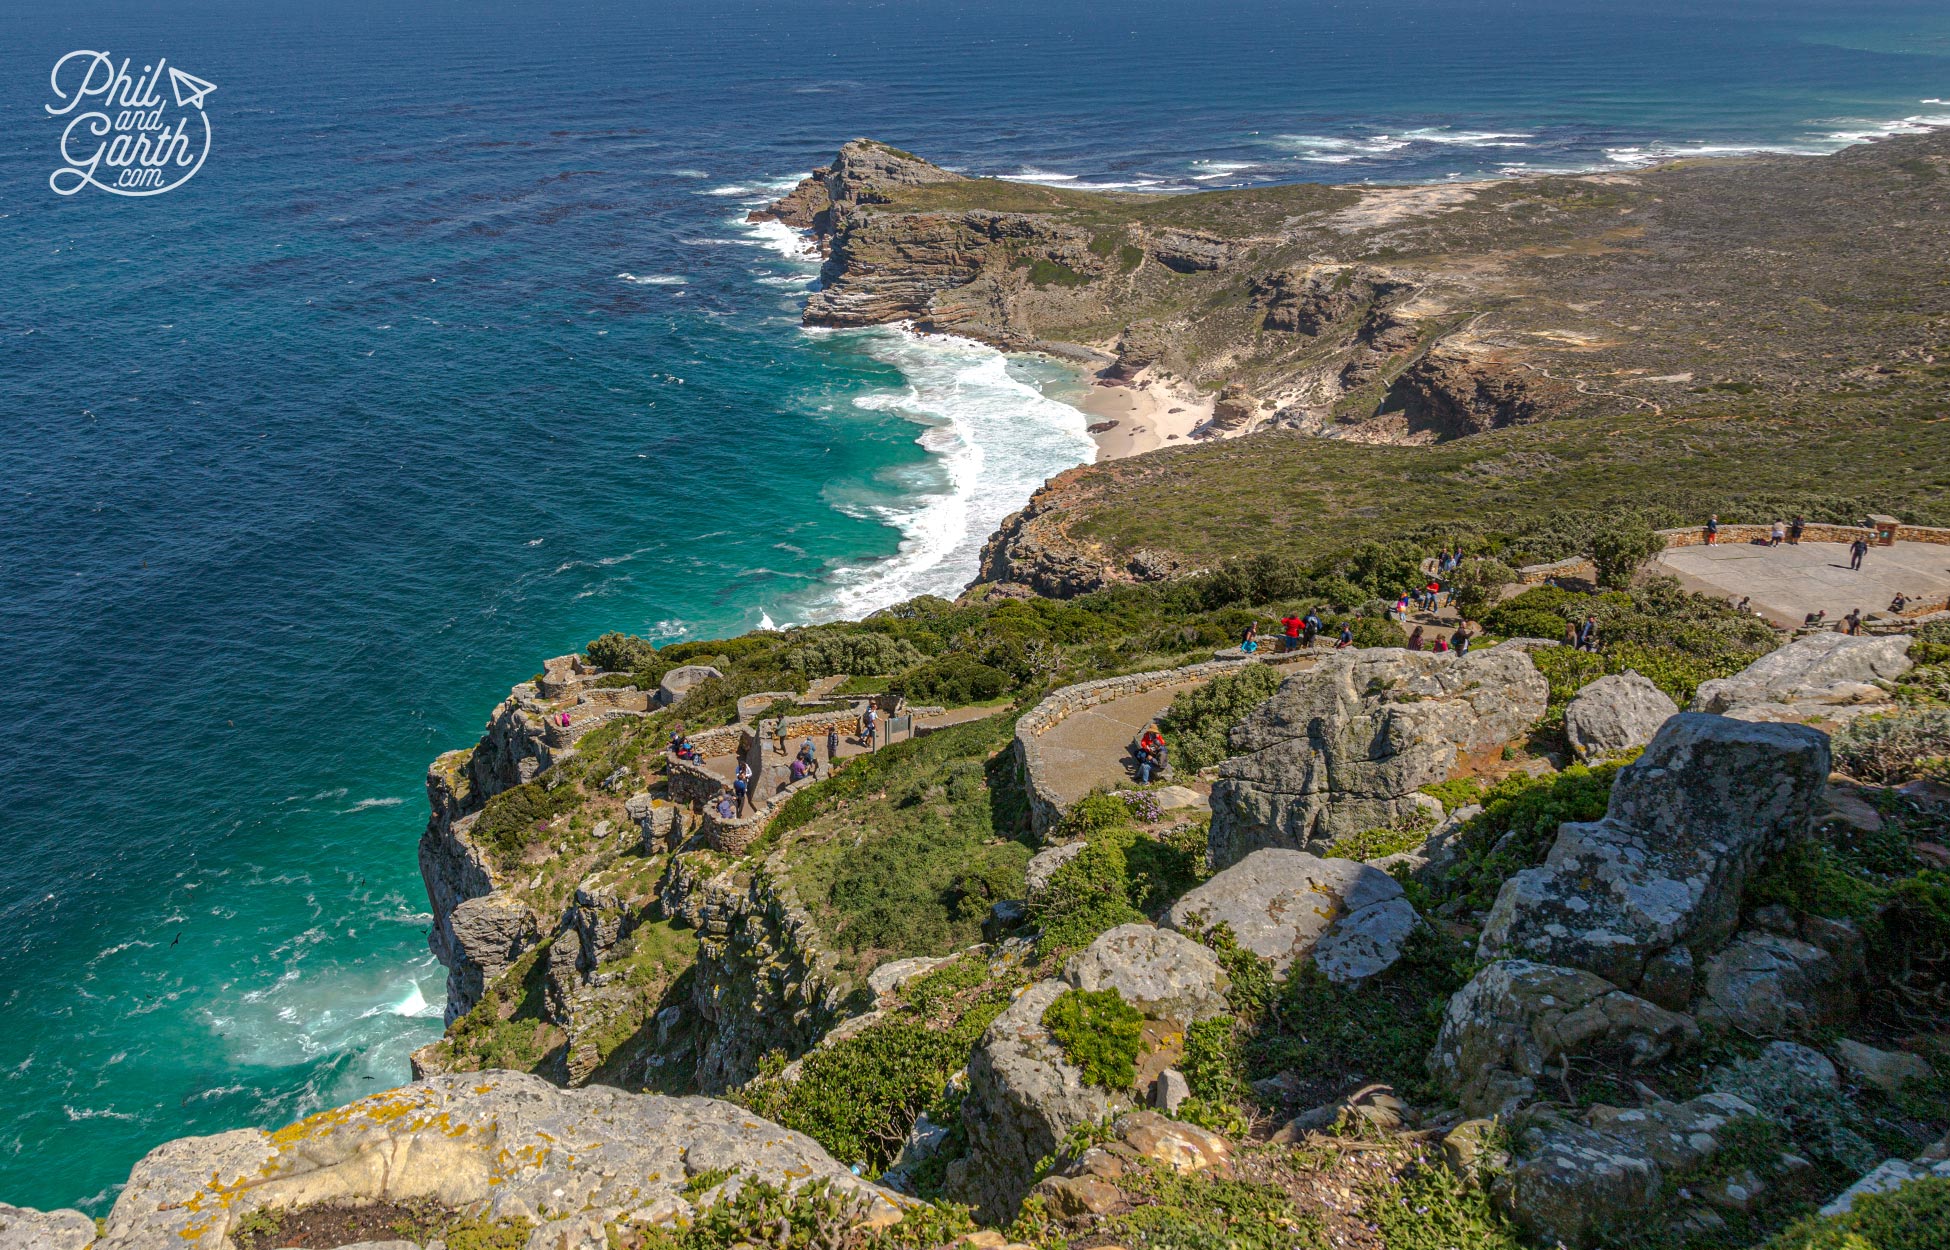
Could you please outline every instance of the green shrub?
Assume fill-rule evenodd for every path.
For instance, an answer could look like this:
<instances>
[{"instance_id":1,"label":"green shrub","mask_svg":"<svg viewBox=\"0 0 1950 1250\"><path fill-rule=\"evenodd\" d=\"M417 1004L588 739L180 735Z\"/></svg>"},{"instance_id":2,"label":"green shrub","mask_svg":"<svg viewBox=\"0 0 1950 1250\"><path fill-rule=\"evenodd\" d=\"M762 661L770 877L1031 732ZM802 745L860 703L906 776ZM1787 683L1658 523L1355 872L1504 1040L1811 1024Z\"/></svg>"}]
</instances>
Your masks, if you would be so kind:
<instances>
[{"instance_id":1,"label":"green shrub","mask_svg":"<svg viewBox=\"0 0 1950 1250\"><path fill-rule=\"evenodd\" d=\"M1466 618L1474 619L1480 611L1494 603L1502 587L1515 582L1518 577L1517 571L1501 561L1486 557L1471 557L1443 579L1460 613Z\"/></svg>"},{"instance_id":2,"label":"green shrub","mask_svg":"<svg viewBox=\"0 0 1950 1250\"><path fill-rule=\"evenodd\" d=\"M547 778L553 785L541 780L525 783L501 792L488 800L471 830L472 839L487 850L499 865L506 868L520 863L527 849L537 837L540 827L578 805L583 796L577 784L558 778Z\"/></svg>"},{"instance_id":3,"label":"green shrub","mask_svg":"<svg viewBox=\"0 0 1950 1250\"><path fill-rule=\"evenodd\" d=\"M1481 800L1485 809L1462 827L1460 839L1462 858L1442 884L1444 897L1464 896L1472 908L1488 907L1504 881L1516 872L1542 863L1562 823L1595 821L1605 814L1616 773L1630 758L1623 758L1594 765L1575 765L1541 779L1515 773L1494 785Z\"/></svg>"},{"instance_id":4,"label":"green shrub","mask_svg":"<svg viewBox=\"0 0 1950 1250\"><path fill-rule=\"evenodd\" d=\"M877 1229L863 1226L859 1201L833 1191L823 1178L792 1192L759 1180L741 1185L736 1195L715 1204L680 1225L635 1225L630 1228L637 1250L731 1250L735 1247L763 1246L773 1250L918 1250L944 1245L975 1228L965 1208L933 1204L908 1207L897 1224Z\"/></svg>"},{"instance_id":5,"label":"green shrub","mask_svg":"<svg viewBox=\"0 0 1950 1250\"><path fill-rule=\"evenodd\" d=\"M584 649L585 658L600 669L622 673L631 672L659 661L658 651L653 644L642 638L611 631L591 641Z\"/></svg>"},{"instance_id":6,"label":"green shrub","mask_svg":"<svg viewBox=\"0 0 1950 1250\"><path fill-rule=\"evenodd\" d=\"M1950 1227L1950 1179L1931 1178L1907 1182L1893 1191L1856 1198L1848 1212L1833 1216L1809 1215L1793 1224L1766 1243L1764 1250L1938 1250L1944 1243L1945 1230Z\"/></svg>"},{"instance_id":7,"label":"green shrub","mask_svg":"<svg viewBox=\"0 0 1950 1250\"><path fill-rule=\"evenodd\" d=\"M1830 735L1835 764L1841 770L1859 778L1881 784L1892 784L1920 776L1938 775L1950 770L1950 709L1910 708L1886 714L1856 718Z\"/></svg>"},{"instance_id":8,"label":"green shrub","mask_svg":"<svg viewBox=\"0 0 1950 1250\"><path fill-rule=\"evenodd\" d=\"M1074 989L1062 993L1045 1011L1041 1020L1069 1061L1087 1082L1112 1091L1129 1090L1135 1082L1135 1064L1142 1047L1142 1014L1112 989L1093 991Z\"/></svg>"},{"instance_id":9,"label":"green shrub","mask_svg":"<svg viewBox=\"0 0 1950 1250\"><path fill-rule=\"evenodd\" d=\"M1605 588L1621 589L1629 586L1640 569L1665 548L1665 540L1644 524L1620 525L1600 532L1591 541L1590 553L1596 568L1598 585Z\"/></svg>"},{"instance_id":10,"label":"green shrub","mask_svg":"<svg viewBox=\"0 0 1950 1250\"><path fill-rule=\"evenodd\" d=\"M1277 1186L1241 1180L1216 1178L1210 1173L1184 1177L1166 1168L1151 1166L1120 1179L1120 1184L1137 1202L1128 1212L1109 1217L1105 1231L1121 1241L1150 1250L1326 1250L1327 1243L1317 1217L1298 1211L1286 1191Z\"/></svg>"},{"instance_id":11,"label":"green shrub","mask_svg":"<svg viewBox=\"0 0 1950 1250\"><path fill-rule=\"evenodd\" d=\"M806 679L838 675L868 676L901 672L922 663L924 657L910 642L878 633L856 632L830 632L817 634L804 643L784 651L779 659L785 668Z\"/></svg>"},{"instance_id":12,"label":"green shrub","mask_svg":"<svg viewBox=\"0 0 1950 1250\"><path fill-rule=\"evenodd\" d=\"M1218 762L1229 755L1228 733L1253 710L1272 696L1284 677L1270 665L1248 664L1237 670L1219 675L1205 685L1178 694L1159 720L1175 768L1188 774Z\"/></svg>"},{"instance_id":13,"label":"green shrub","mask_svg":"<svg viewBox=\"0 0 1950 1250\"><path fill-rule=\"evenodd\" d=\"M1400 1174L1398 1183L1374 1182L1364 1188L1363 1212L1379 1233L1386 1250L1521 1250L1522 1240L1483 1189L1465 1182L1439 1161L1419 1159Z\"/></svg>"},{"instance_id":14,"label":"green shrub","mask_svg":"<svg viewBox=\"0 0 1950 1250\"><path fill-rule=\"evenodd\" d=\"M1028 901L1031 915L1041 931L1037 950L1046 956L1062 949L1084 946L1111 927L1146 919L1199 881L1205 872L1205 846L1192 832L1198 825L1152 837L1134 827L1129 808L1120 797L1098 794L1079 801L1058 828L1062 839L1087 838L1085 849L1058 868L1044 888Z\"/></svg>"},{"instance_id":15,"label":"green shrub","mask_svg":"<svg viewBox=\"0 0 1950 1250\"><path fill-rule=\"evenodd\" d=\"M1449 997L1467 981L1474 968L1467 946L1427 925L1418 927L1405 945L1402 957L1385 972L1349 986L1334 985L1308 959L1298 962L1274 1000L1273 1010L1247 1045L1248 1067L1257 1076L1293 1070L1327 1090L1361 1079L1390 1082L1406 1100L1417 1104L1438 1102L1442 1095L1425 1068Z\"/></svg>"},{"instance_id":16,"label":"green shrub","mask_svg":"<svg viewBox=\"0 0 1950 1250\"><path fill-rule=\"evenodd\" d=\"M1008 673L962 654L951 654L912 667L900 673L889 685L890 690L907 698L909 702L922 705L961 706L989 701L1007 693L1015 686L1015 679Z\"/></svg>"}]
</instances>

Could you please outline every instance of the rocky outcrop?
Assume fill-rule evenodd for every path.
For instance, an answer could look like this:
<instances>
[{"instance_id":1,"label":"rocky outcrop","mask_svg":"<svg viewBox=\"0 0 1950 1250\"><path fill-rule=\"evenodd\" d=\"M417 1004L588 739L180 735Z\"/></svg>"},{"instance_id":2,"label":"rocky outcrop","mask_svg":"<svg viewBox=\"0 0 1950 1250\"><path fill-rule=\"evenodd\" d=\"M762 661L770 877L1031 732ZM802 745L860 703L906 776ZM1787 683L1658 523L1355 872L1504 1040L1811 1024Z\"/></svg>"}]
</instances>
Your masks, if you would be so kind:
<instances>
[{"instance_id":1,"label":"rocky outcrop","mask_svg":"<svg viewBox=\"0 0 1950 1250\"><path fill-rule=\"evenodd\" d=\"M1345 859L1326 859L1287 849L1262 849L1183 895L1170 909L1167 922L1179 930L1205 932L1224 924L1240 946L1269 961L1284 975L1296 961L1309 957L1332 982L1351 983L1384 970L1395 962L1419 919L1397 880L1375 868Z\"/></svg>"},{"instance_id":2,"label":"rocky outcrop","mask_svg":"<svg viewBox=\"0 0 1950 1250\"><path fill-rule=\"evenodd\" d=\"M272 1133L251 1129L165 1143L137 1164L110 1215L98 1250L220 1250L240 1220L254 1211L325 1203L418 1202L498 1220L523 1219L542 1226L530 1244L601 1250L605 1223L680 1224L754 1180L796 1189L817 1180L858 1203L862 1221L883 1224L898 1220L903 1198L857 1179L811 1139L715 1099L634 1095L604 1086L565 1091L527 1074L496 1072L439 1077L369 1097Z\"/></svg>"},{"instance_id":3,"label":"rocky outcrop","mask_svg":"<svg viewBox=\"0 0 1950 1250\"><path fill-rule=\"evenodd\" d=\"M1155 321L1138 320L1125 327L1116 344L1115 361L1104 373L1105 378L1116 381L1130 381L1159 361L1166 349L1166 339L1164 329Z\"/></svg>"},{"instance_id":4,"label":"rocky outcrop","mask_svg":"<svg viewBox=\"0 0 1950 1250\"><path fill-rule=\"evenodd\" d=\"M1367 265L1324 264L1269 273L1253 281L1249 299L1250 306L1261 311L1265 329L1316 337L1367 312L1378 303L1395 300L1412 290L1414 284Z\"/></svg>"},{"instance_id":5,"label":"rocky outcrop","mask_svg":"<svg viewBox=\"0 0 1950 1250\"><path fill-rule=\"evenodd\" d=\"M1400 823L1431 804L1417 789L1447 779L1460 753L1488 750L1520 736L1545 713L1549 688L1522 647L1506 644L1460 656L1387 648L1332 653L1308 671L1294 676L1231 733L1232 758L1223 763L1212 793L1211 860L1224 867L1263 847L1284 847L1331 855L1335 838Z\"/></svg>"},{"instance_id":6,"label":"rocky outcrop","mask_svg":"<svg viewBox=\"0 0 1950 1250\"><path fill-rule=\"evenodd\" d=\"M962 180L960 176L886 144L862 138L844 144L831 165L818 168L780 199L748 215L748 221L779 221L796 228L823 233L832 229L834 210L877 200L886 188Z\"/></svg>"},{"instance_id":7,"label":"rocky outcrop","mask_svg":"<svg viewBox=\"0 0 1950 1250\"><path fill-rule=\"evenodd\" d=\"M1069 487L1078 479L1081 470L1070 470L1049 480L1036 491L1024 508L1005 517L983 546L977 582L1021 586L1047 598L1070 598L1095 591L1117 580L1131 580L1109 561L1108 554L1094 544L1080 544L1070 539L1062 526L1069 508L1075 501Z\"/></svg>"},{"instance_id":8,"label":"rocky outcrop","mask_svg":"<svg viewBox=\"0 0 1950 1250\"><path fill-rule=\"evenodd\" d=\"M540 920L528 906L506 891L496 891L460 902L447 917L448 944L444 961L448 968L448 997L445 1022L451 1024L479 1002L487 982L500 975L541 939Z\"/></svg>"},{"instance_id":9,"label":"rocky outcrop","mask_svg":"<svg viewBox=\"0 0 1950 1250\"><path fill-rule=\"evenodd\" d=\"M1246 429L1256 420L1259 414L1259 403L1243 384L1233 383L1223 388L1215 403L1211 420L1214 430L1231 433Z\"/></svg>"},{"instance_id":10,"label":"rocky outcrop","mask_svg":"<svg viewBox=\"0 0 1950 1250\"><path fill-rule=\"evenodd\" d=\"M1662 1101L1630 1110L1598 1105L1577 1119L1548 1113L1532 1117L1518 1133L1518 1148L1509 1169L1493 1183L1493 1193L1523 1227L1541 1242L1580 1247L1607 1244L1610 1235L1654 1210L1667 1176L1698 1167L1721 1152L1725 1129L1738 1118L1757 1115L1753 1106L1730 1094L1711 1093L1680 1103ZM1725 1182L1736 1186L1746 1179L1758 1191L1759 1179L1736 1176Z\"/></svg>"},{"instance_id":11,"label":"rocky outcrop","mask_svg":"<svg viewBox=\"0 0 1950 1250\"><path fill-rule=\"evenodd\" d=\"M1581 759L1591 759L1619 753L1647 745L1665 720L1679 711L1677 704L1647 678L1632 669L1622 673L1602 677L1582 687L1565 708L1565 731L1567 740Z\"/></svg>"},{"instance_id":12,"label":"rocky outcrop","mask_svg":"<svg viewBox=\"0 0 1950 1250\"><path fill-rule=\"evenodd\" d=\"M1536 1095L1537 1081L1552 1072L1564 1057L1598 1053L1624 1056L1634 1064L1656 1061L1699 1041L1699 1029L1689 1017L1661 1008L1589 972L1519 960L1499 960L1482 969L1447 1003L1430 1070L1452 1090L1465 1113L1478 1116L1507 1114Z\"/></svg>"},{"instance_id":13,"label":"rocky outcrop","mask_svg":"<svg viewBox=\"0 0 1950 1250\"><path fill-rule=\"evenodd\" d=\"M804 1052L847 1015L854 986L836 971L833 956L818 945L815 923L772 865L754 870L704 851L675 856L660 887L664 914L697 930L698 950L689 1004L695 1040L694 1087L711 1093L728 1089L751 1078L763 1057L776 1050L792 1057Z\"/></svg>"},{"instance_id":14,"label":"rocky outcrop","mask_svg":"<svg viewBox=\"0 0 1950 1250\"><path fill-rule=\"evenodd\" d=\"M1827 737L1806 727L1759 724L1689 713L1669 718L1642 755L1618 774L1602 821L1564 824L1543 866L1518 873L1503 883L1478 944L1481 958L1515 955L1588 971L1668 1006L1684 1006L1695 964L1718 949L1733 935L1745 882L1764 856L1807 834L1830 769Z\"/></svg>"},{"instance_id":15,"label":"rocky outcrop","mask_svg":"<svg viewBox=\"0 0 1950 1250\"><path fill-rule=\"evenodd\" d=\"M1537 421L1566 403L1568 388L1519 367L1501 355L1439 344L1398 376L1382 407L1403 412L1409 432L1431 434L1440 441Z\"/></svg>"},{"instance_id":16,"label":"rocky outcrop","mask_svg":"<svg viewBox=\"0 0 1950 1250\"><path fill-rule=\"evenodd\" d=\"M1690 707L1693 711L1715 713L1743 720L1799 723L1813 718L1842 719L1888 706L1891 697L1877 682L1893 681L1914 666L1907 654L1912 640L1908 635L1858 636L1824 632L1801 638L1764 656L1731 677L1702 682Z\"/></svg>"},{"instance_id":17,"label":"rocky outcrop","mask_svg":"<svg viewBox=\"0 0 1950 1250\"><path fill-rule=\"evenodd\" d=\"M43 1211L0 1204L0 1250L85 1250L96 1243L96 1230L94 1221L81 1212L70 1209Z\"/></svg>"},{"instance_id":18,"label":"rocky outcrop","mask_svg":"<svg viewBox=\"0 0 1950 1250\"><path fill-rule=\"evenodd\" d=\"M1146 1015L1146 1054L1139 1063L1138 1089L1145 1089L1182 1053L1182 1033L1189 1023L1226 1014L1228 978L1210 951L1178 933L1130 923L1105 932L1066 966L1064 977L1034 983L994 1020L969 1058L967 1094L961 1107L969 1151L947 1169L947 1195L975 1207L986 1221L1011 1219L1034 1177L1036 1162L1054 1153L1072 1129L1135 1106L1135 1091L1110 1091L1089 1083L1065 1056L1043 1023L1043 1014L1068 989L1113 990Z\"/></svg>"},{"instance_id":19,"label":"rocky outcrop","mask_svg":"<svg viewBox=\"0 0 1950 1250\"><path fill-rule=\"evenodd\" d=\"M1770 932L1743 932L1705 962L1701 1000L1695 1009L1702 1023L1731 1028L1754 1037L1806 1037L1823 1028L1846 1023L1854 1017L1856 1006L1855 982L1861 973L1859 949L1854 964L1846 963L1828 950L1796 937Z\"/></svg>"},{"instance_id":20,"label":"rocky outcrop","mask_svg":"<svg viewBox=\"0 0 1950 1250\"><path fill-rule=\"evenodd\" d=\"M1160 264L1176 272L1185 274L1222 269L1231 263L1241 249L1238 242L1209 231L1178 228L1151 229L1143 233L1143 246L1146 253Z\"/></svg>"}]
</instances>

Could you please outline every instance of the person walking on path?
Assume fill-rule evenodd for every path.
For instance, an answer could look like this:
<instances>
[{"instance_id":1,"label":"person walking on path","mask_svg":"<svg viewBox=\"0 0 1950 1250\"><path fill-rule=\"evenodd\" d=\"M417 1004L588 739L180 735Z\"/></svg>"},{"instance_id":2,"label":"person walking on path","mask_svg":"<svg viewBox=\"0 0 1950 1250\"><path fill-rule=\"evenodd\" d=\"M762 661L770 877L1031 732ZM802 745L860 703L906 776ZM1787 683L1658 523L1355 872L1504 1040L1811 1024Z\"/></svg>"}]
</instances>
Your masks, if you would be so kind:
<instances>
[{"instance_id":1,"label":"person walking on path","mask_svg":"<svg viewBox=\"0 0 1950 1250\"><path fill-rule=\"evenodd\" d=\"M836 762L840 744L840 735L836 724L829 728L827 736L827 751L829 771Z\"/></svg>"},{"instance_id":2,"label":"person walking on path","mask_svg":"<svg viewBox=\"0 0 1950 1250\"><path fill-rule=\"evenodd\" d=\"M1301 618L1290 612L1281 619L1285 639L1283 649L1287 652L1298 651L1300 644L1300 637L1305 627Z\"/></svg>"},{"instance_id":3,"label":"person walking on path","mask_svg":"<svg viewBox=\"0 0 1950 1250\"><path fill-rule=\"evenodd\" d=\"M734 773L733 786L738 816L742 818L746 811L752 780L752 770L748 762L741 760L738 764Z\"/></svg>"},{"instance_id":4,"label":"person walking on path","mask_svg":"<svg viewBox=\"0 0 1950 1250\"><path fill-rule=\"evenodd\" d=\"M1788 534L1789 545L1799 545L1802 536L1805 529L1805 518L1798 513L1790 523Z\"/></svg>"},{"instance_id":5,"label":"person walking on path","mask_svg":"<svg viewBox=\"0 0 1950 1250\"><path fill-rule=\"evenodd\" d=\"M1772 525L1770 533L1769 547L1777 547L1781 545L1785 537L1785 527L1783 523L1777 520Z\"/></svg>"},{"instance_id":6,"label":"person walking on path","mask_svg":"<svg viewBox=\"0 0 1950 1250\"><path fill-rule=\"evenodd\" d=\"M1719 528L1717 514L1712 514L1705 528L1705 545L1716 545Z\"/></svg>"},{"instance_id":7,"label":"person walking on path","mask_svg":"<svg viewBox=\"0 0 1950 1250\"><path fill-rule=\"evenodd\" d=\"M1851 571L1859 571L1868 550L1868 542L1864 539L1859 537L1850 545L1850 562L1849 567Z\"/></svg>"},{"instance_id":8,"label":"person walking on path","mask_svg":"<svg viewBox=\"0 0 1950 1250\"><path fill-rule=\"evenodd\" d=\"M877 750L877 720L876 709L872 703L868 701L863 710L861 720L862 734L865 740L864 744L870 751Z\"/></svg>"},{"instance_id":9,"label":"person walking on path","mask_svg":"<svg viewBox=\"0 0 1950 1250\"><path fill-rule=\"evenodd\" d=\"M784 724L784 717L782 714L775 722L774 730L776 753L782 756L787 755L787 737Z\"/></svg>"}]
</instances>

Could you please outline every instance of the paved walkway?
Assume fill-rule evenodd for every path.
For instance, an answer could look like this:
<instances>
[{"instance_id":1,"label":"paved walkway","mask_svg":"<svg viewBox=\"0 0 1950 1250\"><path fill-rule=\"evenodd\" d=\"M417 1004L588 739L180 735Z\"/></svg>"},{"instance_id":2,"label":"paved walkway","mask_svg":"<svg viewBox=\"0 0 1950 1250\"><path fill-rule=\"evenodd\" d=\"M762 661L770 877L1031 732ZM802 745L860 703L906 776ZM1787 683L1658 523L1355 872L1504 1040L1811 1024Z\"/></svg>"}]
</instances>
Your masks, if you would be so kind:
<instances>
[{"instance_id":1,"label":"paved walkway","mask_svg":"<svg viewBox=\"0 0 1950 1250\"><path fill-rule=\"evenodd\" d=\"M1205 678L1160 687L1102 703L1072 714L1044 733L1038 741L1041 759L1040 780L1048 787L1059 808L1063 810L1096 789L1130 786L1136 779L1129 769L1130 747L1146 725L1156 720L1178 694L1205 684ZM1304 654L1276 662L1283 666L1305 658Z\"/></svg>"},{"instance_id":2,"label":"paved walkway","mask_svg":"<svg viewBox=\"0 0 1950 1250\"><path fill-rule=\"evenodd\" d=\"M1831 622L1858 608L1866 615L1885 611L1897 591L1939 609L1950 595L1950 546L1900 541L1888 547L1871 547L1860 571L1850 571L1848 546L1840 543L1809 543L1771 547L1746 543L1670 548L1653 561L1653 568L1674 575L1689 589L1722 598L1751 597L1750 607L1780 627L1799 627L1807 615L1821 609Z\"/></svg>"}]
</instances>

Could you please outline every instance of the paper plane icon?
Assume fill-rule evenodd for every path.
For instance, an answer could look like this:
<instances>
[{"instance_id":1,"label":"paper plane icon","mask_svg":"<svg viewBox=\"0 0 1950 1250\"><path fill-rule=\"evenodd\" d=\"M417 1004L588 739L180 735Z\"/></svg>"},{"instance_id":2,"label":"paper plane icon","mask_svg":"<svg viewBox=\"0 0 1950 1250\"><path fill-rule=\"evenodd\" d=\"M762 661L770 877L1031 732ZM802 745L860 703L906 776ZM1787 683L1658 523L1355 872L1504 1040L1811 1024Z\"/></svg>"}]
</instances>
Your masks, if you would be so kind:
<instances>
[{"instance_id":1,"label":"paper plane icon","mask_svg":"<svg viewBox=\"0 0 1950 1250\"><path fill-rule=\"evenodd\" d=\"M200 110L205 96L216 89L215 85L170 65L169 71L172 88L178 107L194 107Z\"/></svg>"}]
</instances>

